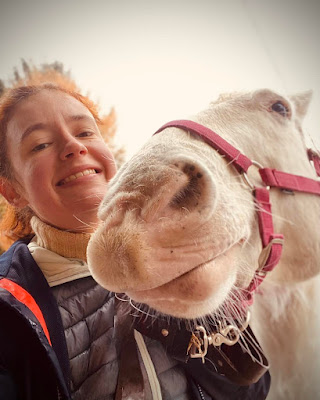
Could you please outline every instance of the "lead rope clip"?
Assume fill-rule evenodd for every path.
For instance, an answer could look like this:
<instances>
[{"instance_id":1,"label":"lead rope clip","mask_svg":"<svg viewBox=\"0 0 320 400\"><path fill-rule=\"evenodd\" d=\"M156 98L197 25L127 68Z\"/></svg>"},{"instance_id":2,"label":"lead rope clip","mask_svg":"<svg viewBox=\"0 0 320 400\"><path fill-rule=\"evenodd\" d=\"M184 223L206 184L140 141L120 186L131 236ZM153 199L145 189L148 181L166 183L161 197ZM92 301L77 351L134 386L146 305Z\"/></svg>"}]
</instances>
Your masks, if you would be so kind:
<instances>
[{"instance_id":1,"label":"lead rope clip","mask_svg":"<svg viewBox=\"0 0 320 400\"><path fill-rule=\"evenodd\" d=\"M238 342L240 337L240 333L244 331L248 326L250 318L250 313L248 310L246 318L242 326L238 327L233 325L222 326L222 322L219 322L219 328L218 332L207 334L206 329L202 326L197 326L191 336L187 350L187 354L192 358L201 358L203 363L205 363L205 357L208 351L208 346L211 345L218 347L224 344L229 346L233 346Z\"/></svg>"}]
</instances>

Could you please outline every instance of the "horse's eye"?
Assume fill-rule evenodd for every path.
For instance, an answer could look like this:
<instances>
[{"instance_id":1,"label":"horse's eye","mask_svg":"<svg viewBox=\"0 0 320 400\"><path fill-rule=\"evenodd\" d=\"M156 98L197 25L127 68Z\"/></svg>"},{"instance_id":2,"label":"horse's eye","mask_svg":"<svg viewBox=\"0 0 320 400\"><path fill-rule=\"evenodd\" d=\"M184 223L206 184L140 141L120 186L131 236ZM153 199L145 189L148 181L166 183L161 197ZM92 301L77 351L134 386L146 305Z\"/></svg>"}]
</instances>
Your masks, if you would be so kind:
<instances>
[{"instance_id":1,"label":"horse's eye","mask_svg":"<svg viewBox=\"0 0 320 400\"><path fill-rule=\"evenodd\" d=\"M280 101L275 102L277 103L272 104L271 109L276 112L283 116L284 117L288 117L289 113L289 111L288 107L287 107Z\"/></svg>"}]
</instances>

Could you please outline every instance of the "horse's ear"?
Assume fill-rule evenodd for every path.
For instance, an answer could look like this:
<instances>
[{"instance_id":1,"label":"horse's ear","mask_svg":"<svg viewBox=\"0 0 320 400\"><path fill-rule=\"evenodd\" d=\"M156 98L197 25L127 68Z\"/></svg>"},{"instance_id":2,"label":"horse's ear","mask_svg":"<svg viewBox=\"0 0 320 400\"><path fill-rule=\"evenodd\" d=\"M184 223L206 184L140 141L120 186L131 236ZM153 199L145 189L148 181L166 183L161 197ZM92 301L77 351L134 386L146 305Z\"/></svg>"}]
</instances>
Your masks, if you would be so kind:
<instances>
[{"instance_id":1,"label":"horse's ear","mask_svg":"<svg viewBox=\"0 0 320 400\"><path fill-rule=\"evenodd\" d=\"M314 91L310 90L308 91L293 95L289 97L292 102L293 102L295 106L296 114L298 118L303 119L305 116L307 112L310 102L312 98L313 92Z\"/></svg>"}]
</instances>

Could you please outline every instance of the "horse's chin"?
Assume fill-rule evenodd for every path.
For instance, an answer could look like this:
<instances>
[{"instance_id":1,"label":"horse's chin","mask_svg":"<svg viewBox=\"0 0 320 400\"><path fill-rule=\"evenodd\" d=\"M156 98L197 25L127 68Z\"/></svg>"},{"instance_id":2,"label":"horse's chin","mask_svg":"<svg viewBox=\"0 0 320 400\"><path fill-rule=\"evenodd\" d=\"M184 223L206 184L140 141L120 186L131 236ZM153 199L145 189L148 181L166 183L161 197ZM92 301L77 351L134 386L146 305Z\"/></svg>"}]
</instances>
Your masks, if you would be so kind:
<instances>
[{"instance_id":1,"label":"horse's chin","mask_svg":"<svg viewBox=\"0 0 320 400\"><path fill-rule=\"evenodd\" d=\"M125 292L129 297L137 303L143 303L160 312L174 317L190 319L198 318L212 313L220 307L226 300L236 280L237 272L236 262L233 256L237 249L230 249L226 254L209 261L174 279L167 283L152 289L138 291L132 290Z\"/></svg>"}]
</instances>

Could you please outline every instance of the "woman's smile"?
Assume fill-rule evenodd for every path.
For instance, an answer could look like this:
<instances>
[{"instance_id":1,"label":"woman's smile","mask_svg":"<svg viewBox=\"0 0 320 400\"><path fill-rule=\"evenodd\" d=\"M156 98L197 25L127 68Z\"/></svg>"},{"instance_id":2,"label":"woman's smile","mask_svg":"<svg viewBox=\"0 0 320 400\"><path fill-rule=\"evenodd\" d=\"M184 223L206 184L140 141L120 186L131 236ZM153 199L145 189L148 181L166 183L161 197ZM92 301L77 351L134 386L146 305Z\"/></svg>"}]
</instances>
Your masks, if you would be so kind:
<instances>
[{"instance_id":1,"label":"woman's smile","mask_svg":"<svg viewBox=\"0 0 320 400\"><path fill-rule=\"evenodd\" d=\"M102 173L100 172L102 171L97 169L91 168L87 168L85 169L71 174L65 178L61 180L57 183L57 186L63 186L74 181L79 179L80 178L86 177L98 174ZM83 179L80 180L83 181Z\"/></svg>"}]
</instances>

